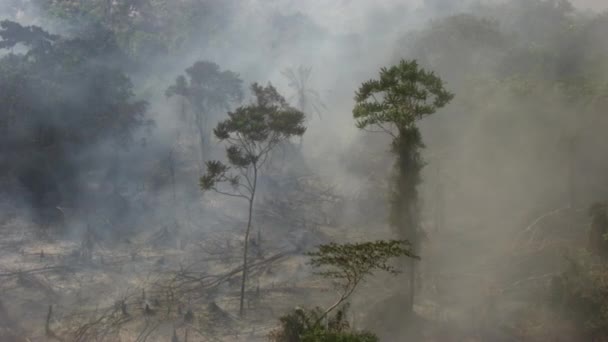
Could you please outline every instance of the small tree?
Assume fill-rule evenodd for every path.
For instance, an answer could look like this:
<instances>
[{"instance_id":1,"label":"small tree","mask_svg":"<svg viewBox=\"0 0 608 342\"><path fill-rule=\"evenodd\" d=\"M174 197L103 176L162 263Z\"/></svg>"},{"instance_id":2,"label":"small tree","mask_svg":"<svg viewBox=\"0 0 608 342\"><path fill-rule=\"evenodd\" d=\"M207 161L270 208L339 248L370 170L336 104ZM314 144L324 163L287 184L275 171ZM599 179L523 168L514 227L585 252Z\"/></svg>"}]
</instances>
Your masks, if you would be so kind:
<instances>
[{"instance_id":1,"label":"small tree","mask_svg":"<svg viewBox=\"0 0 608 342\"><path fill-rule=\"evenodd\" d=\"M351 296L359 284L368 276L379 270L394 274L398 271L388 263L392 259L405 256L418 259L411 251L409 242L392 240L349 244L340 244L332 243L319 246L318 250L307 254L311 257L311 265L321 270L317 274L336 282L336 287L340 294L338 300L325 310L319 308L309 309L298 308L280 318L280 326L269 334L270 340L274 342L304 342L327 341L377 342L378 338L372 333L365 331L357 331L352 329L346 318L347 304L337 310L334 316L329 314L337 308Z\"/></svg>"},{"instance_id":2,"label":"small tree","mask_svg":"<svg viewBox=\"0 0 608 342\"><path fill-rule=\"evenodd\" d=\"M419 150L424 147L416 121L433 114L452 100L454 96L444 88L442 80L433 73L419 67L416 61L402 61L395 66L380 69L380 79L364 82L356 93L353 113L357 126L362 129L374 127L388 134L393 138L392 149L397 158L395 183L392 190L390 222L400 238L410 241L415 252L419 248L420 232L418 217L418 199L417 186L420 182L420 173L424 165ZM410 312L413 308L415 277L415 266L412 261L409 265L410 278L408 305Z\"/></svg>"},{"instance_id":3,"label":"small tree","mask_svg":"<svg viewBox=\"0 0 608 342\"><path fill-rule=\"evenodd\" d=\"M321 320L337 307L344 302L352 295L359 284L368 276L377 271L384 271L394 274L398 273L396 269L388 263L392 259L405 256L414 259L420 258L411 251L410 242L404 241L391 240L349 244L340 244L332 243L319 246L318 251L309 253L312 267L323 269L318 274L326 278L336 281L336 285L340 295L337 301L328 308L324 312L318 319Z\"/></svg>"},{"instance_id":4,"label":"small tree","mask_svg":"<svg viewBox=\"0 0 608 342\"><path fill-rule=\"evenodd\" d=\"M181 96L186 99L190 110L182 113L190 112L199 138L202 162L207 158L206 153L208 146L209 126L209 119L214 111L224 110L225 111L229 110L231 104L240 102L243 96L242 89L242 81L236 73L229 71L221 71L219 66L213 62L203 61L198 61L186 70L187 77L182 75L178 76L174 84L168 87L165 94L169 98L175 96Z\"/></svg>"},{"instance_id":5,"label":"small tree","mask_svg":"<svg viewBox=\"0 0 608 342\"><path fill-rule=\"evenodd\" d=\"M272 85L264 87L254 83L251 88L256 100L251 104L237 108L234 112L228 112L229 118L219 123L214 130L215 136L221 141L227 142L228 146L226 152L229 166L219 161L210 161L206 162L207 172L200 180L200 186L203 191L213 190L218 193L237 198L242 198L248 201L248 220L245 234L239 315L243 314L245 289L247 274L248 243L252 224L253 208L258 185L257 183L259 172L276 146L294 136L302 136L306 129L304 125L304 114L300 111L289 106L285 100Z\"/></svg>"}]
</instances>

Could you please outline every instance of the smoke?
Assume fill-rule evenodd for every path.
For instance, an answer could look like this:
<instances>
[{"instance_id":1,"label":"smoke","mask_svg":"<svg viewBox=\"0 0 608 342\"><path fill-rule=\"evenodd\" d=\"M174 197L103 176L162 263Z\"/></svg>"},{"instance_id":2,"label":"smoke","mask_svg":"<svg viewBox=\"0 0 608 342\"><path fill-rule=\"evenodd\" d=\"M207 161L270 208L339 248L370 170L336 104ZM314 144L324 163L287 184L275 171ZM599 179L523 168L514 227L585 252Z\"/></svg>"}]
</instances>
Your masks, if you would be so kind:
<instances>
[{"instance_id":1,"label":"smoke","mask_svg":"<svg viewBox=\"0 0 608 342\"><path fill-rule=\"evenodd\" d=\"M573 0L572 3L573 4L577 7L583 9L592 9L598 11L602 11L608 9L608 5L603 1L599 0Z\"/></svg>"},{"instance_id":2,"label":"smoke","mask_svg":"<svg viewBox=\"0 0 608 342\"><path fill-rule=\"evenodd\" d=\"M311 115L298 158L284 158L302 173L312 173L345 199L344 211L337 214L355 240L391 236L386 224L388 180L393 169L388 137L358 131L352 118L353 96L360 83L377 76L379 69L403 58L415 58L442 77L456 98L446 109L419 123L426 146L422 191L423 227L428 233L421 260L420 310L432 305L444 308L452 320L468 329L488 300L480 294L495 284L511 280L512 273L527 272L508 263L514 238L537 214L561 207L583 208L606 195L608 164L602 158L606 145L602 90L607 72L605 34L608 26L597 12L608 8L604 1L576 0L571 9L563 2L535 1L365 1L230 0L201 2L202 20L188 34L172 36L163 29L184 27L160 17L141 40L131 40L113 32L128 61L102 56L119 65L134 84L132 99L149 102L146 118L154 120L154 126L134 132L130 149L120 149L107 138L78 150L72 174L64 174L62 179L76 179L74 206L82 204L76 231L78 237L87 223L110 235L136 231L155 231L176 222L198 234L239 234L226 228L222 218L239 216L241 204L214 196L202 197L196 184L204 168L190 123L183 117L184 99L167 98L164 91L194 62L204 60L217 63L221 69L237 72L245 84L273 82L287 99L296 95L281 71L300 66L311 67L309 87L317 92L324 107L319 116ZM95 27L95 13L70 23L46 13L35 2L13 0L0 3L0 16L28 25L34 24L69 37L81 37L85 28ZM389 291L374 299L374 288L385 286L386 278L373 279L354 302L363 313L361 326L383 331L383 311L399 313L399 308L391 308ZM582 84L583 96L565 84L575 78L590 78L592 85ZM209 113L209 135L214 124L226 116L223 110ZM281 189L265 183L266 197L286 196ZM222 158L224 149L212 139L211 156ZM501 305L520 307L522 301L507 297ZM182 5L168 1L167 11L179 13ZM390 341L403 332L396 328L386 333ZM136 27L140 17L152 14L141 12L130 17ZM20 206L34 206L25 199ZM66 206L59 201L50 207ZM73 89L77 98L81 89Z\"/></svg>"}]
</instances>

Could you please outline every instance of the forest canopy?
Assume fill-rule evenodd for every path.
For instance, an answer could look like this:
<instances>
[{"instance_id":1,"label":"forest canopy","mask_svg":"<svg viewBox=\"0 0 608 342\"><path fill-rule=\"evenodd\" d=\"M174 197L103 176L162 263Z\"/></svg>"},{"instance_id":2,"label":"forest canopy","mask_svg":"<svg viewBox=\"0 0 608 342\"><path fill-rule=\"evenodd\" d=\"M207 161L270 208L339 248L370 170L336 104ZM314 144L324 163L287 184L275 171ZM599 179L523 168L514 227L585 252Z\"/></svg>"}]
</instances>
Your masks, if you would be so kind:
<instances>
[{"instance_id":1,"label":"forest canopy","mask_svg":"<svg viewBox=\"0 0 608 342\"><path fill-rule=\"evenodd\" d=\"M58 206L73 207L81 192L87 172L96 171L94 166L90 166L88 154L89 147L108 142L121 146L127 146L140 128L150 125L151 121L146 114L147 103L134 98L133 85L124 72L119 69L121 51L112 39L112 34L102 30L90 36L69 38L51 34L36 26L25 26L9 21L1 21L0 26L0 48L20 51L6 53L0 60L0 98L2 130L1 136L2 160L1 166L4 190L16 194L19 188L25 189L27 203L40 213L51 210Z\"/></svg>"}]
</instances>

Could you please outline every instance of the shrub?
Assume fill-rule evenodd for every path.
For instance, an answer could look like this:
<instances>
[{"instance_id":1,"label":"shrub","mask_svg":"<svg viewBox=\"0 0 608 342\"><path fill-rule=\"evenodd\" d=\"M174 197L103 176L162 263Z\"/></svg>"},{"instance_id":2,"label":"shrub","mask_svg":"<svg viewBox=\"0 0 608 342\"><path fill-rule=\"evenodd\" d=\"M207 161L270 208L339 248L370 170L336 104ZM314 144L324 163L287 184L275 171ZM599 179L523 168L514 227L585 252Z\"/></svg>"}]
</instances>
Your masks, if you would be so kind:
<instances>
[{"instance_id":1,"label":"shrub","mask_svg":"<svg viewBox=\"0 0 608 342\"><path fill-rule=\"evenodd\" d=\"M326 320L320 320L324 314L323 310L318 308L311 310L297 308L290 313L280 318L280 327L270 333L269 340L273 342L375 342L379 341L376 335L369 332L353 330L346 319L346 307L336 311L336 315L328 316Z\"/></svg>"}]
</instances>

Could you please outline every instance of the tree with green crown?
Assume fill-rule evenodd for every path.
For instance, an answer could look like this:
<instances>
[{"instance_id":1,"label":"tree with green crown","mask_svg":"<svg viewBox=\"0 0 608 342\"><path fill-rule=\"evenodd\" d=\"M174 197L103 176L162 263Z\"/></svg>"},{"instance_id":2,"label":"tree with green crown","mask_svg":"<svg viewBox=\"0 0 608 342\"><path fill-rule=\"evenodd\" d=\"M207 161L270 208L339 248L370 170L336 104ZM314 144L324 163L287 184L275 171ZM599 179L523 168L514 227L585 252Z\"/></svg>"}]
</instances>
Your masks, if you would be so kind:
<instances>
[{"instance_id":1,"label":"tree with green crown","mask_svg":"<svg viewBox=\"0 0 608 342\"><path fill-rule=\"evenodd\" d=\"M424 146L417 122L425 117L433 114L452 100L454 95L444 88L444 83L437 75L420 67L415 60L409 61L401 60L398 64L388 68L382 68L378 79L368 81L363 83L356 93L353 114L358 128L387 133L392 137L392 151L396 157L395 172L391 193L390 224L400 239L410 241L414 253L419 254L421 231L419 223L419 205L417 187L421 180L420 174L424 164L420 151ZM409 277L408 296L407 300L408 312L412 312L415 292L415 259L407 259L407 266Z\"/></svg>"},{"instance_id":2,"label":"tree with green crown","mask_svg":"<svg viewBox=\"0 0 608 342\"><path fill-rule=\"evenodd\" d=\"M248 204L248 220L245 232L239 314L243 316L244 304L244 298L247 276L249 238L252 225L254 203L258 186L258 175L275 147L295 136L302 136L306 129L304 125L305 117L304 113L289 106L285 100L272 85L264 86L254 83L251 88L256 100L251 104L239 107L233 112L228 113L229 118L219 123L214 130L215 135L219 140L227 143L226 155L228 160L228 165L218 161L208 161L206 173L200 178L200 186L203 191L211 190L224 195L247 200Z\"/></svg>"}]
</instances>

